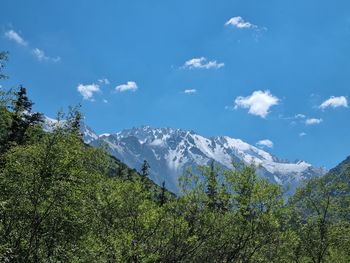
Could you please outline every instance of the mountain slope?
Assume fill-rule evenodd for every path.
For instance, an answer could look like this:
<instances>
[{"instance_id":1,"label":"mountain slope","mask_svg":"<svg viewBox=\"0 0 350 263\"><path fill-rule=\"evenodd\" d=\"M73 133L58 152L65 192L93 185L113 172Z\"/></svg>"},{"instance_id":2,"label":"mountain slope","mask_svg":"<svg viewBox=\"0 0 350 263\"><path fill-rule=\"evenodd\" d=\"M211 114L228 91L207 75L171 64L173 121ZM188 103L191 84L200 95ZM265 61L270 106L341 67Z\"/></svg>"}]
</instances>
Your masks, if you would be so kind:
<instances>
[{"instance_id":1,"label":"mountain slope","mask_svg":"<svg viewBox=\"0 0 350 263\"><path fill-rule=\"evenodd\" d=\"M321 177L314 178L298 189L296 193L289 201L290 205L297 207L303 218L310 218L310 215L313 213L315 217L319 216L323 216L327 214L327 218L334 221L343 220L350 221L350 209L349 211L350 204L350 156L343 161L323 176ZM314 200L311 203L310 200Z\"/></svg>"},{"instance_id":2,"label":"mountain slope","mask_svg":"<svg viewBox=\"0 0 350 263\"><path fill-rule=\"evenodd\" d=\"M321 168L315 168L309 163L302 161L290 162L281 160L265 151L242 141L225 136L221 136L210 138L206 138L192 131L187 131L179 129L165 128L154 128L147 126L137 128L127 129L114 134L104 134L97 136L91 129L82 124L82 131L85 142L93 146L98 147L102 146L113 155L131 167L137 169L141 167L143 161L146 160L150 163L151 169L151 178L158 184L165 180L167 188L172 191L178 193L179 189L177 183L179 177L187 167L195 167L199 165L205 165L213 160L218 164L226 168L232 168L231 161L241 161L247 164L254 162L258 167L258 174L272 182L282 185L289 193L293 193L295 189L304 180L325 174L325 170Z\"/></svg>"},{"instance_id":3,"label":"mountain slope","mask_svg":"<svg viewBox=\"0 0 350 263\"><path fill-rule=\"evenodd\" d=\"M106 157L109 161L109 176L115 176L119 177L123 179L138 178L142 178L142 175L139 173L138 169L129 166L114 155L107 154ZM84 142L87 147L94 147L93 142L98 141L99 137L95 132L82 121L81 121L80 125L80 129ZM57 125L63 126L67 124L66 120L62 120L59 122L55 119L50 118L44 115L44 122L42 127L44 131L51 132L57 127ZM143 182L152 194L156 197L162 190L160 184L155 183L151 178L143 178ZM176 196L171 192L166 189L166 191L170 197Z\"/></svg>"}]
</instances>

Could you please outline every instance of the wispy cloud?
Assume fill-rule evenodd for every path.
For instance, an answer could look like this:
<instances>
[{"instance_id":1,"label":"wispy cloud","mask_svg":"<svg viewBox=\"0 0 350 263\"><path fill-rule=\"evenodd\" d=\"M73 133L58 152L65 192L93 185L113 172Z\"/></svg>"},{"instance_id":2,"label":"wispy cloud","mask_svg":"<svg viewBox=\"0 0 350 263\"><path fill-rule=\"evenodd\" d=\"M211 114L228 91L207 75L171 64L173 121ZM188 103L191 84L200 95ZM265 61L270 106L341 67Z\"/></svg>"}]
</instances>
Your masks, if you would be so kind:
<instances>
[{"instance_id":1,"label":"wispy cloud","mask_svg":"<svg viewBox=\"0 0 350 263\"><path fill-rule=\"evenodd\" d=\"M280 119L284 120L288 120L292 121L289 123L292 125L302 124L311 125L315 125L319 124L323 122L323 119L321 118L317 118L309 117L303 114L300 114L300 113L290 117L285 117L281 116ZM302 132L298 135L301 137L306 135L306 133Z\"/></svg>"},{"instance_id":2,"label":"wispy cloud","mask_svg":"<svg viewBox=\"0 0 350 263\"><path fill-rule=\"evenodd\" d=\"M138 88L137 84L135 84L137 83L133 81L129 81L125 84L122 84L115 87L115 90L119 92L132 91L136 91Z\"/></svg>"},{"instance_id":3,"label":"wispy cloud","mask_svg":"<svg viewBox=\"0 0 350 263\"><path fill-rule=\"evenodd\" d=\"M305 119L306 117L306 115L302 114L297 114L293 117L296 119Z\"/></svg>"},{"instance_id":4,"label":"wispy cloud","mask_svg":"<svg viewBox=\"0 0 350 263\"><path fill-rule=\"evenodd\" d=\"M102 84L109 85L110 83L110 81L106 78L101 78L103 79L99 79L98 82Z\"/></svg>"},{"instance_id":5,"label":"wispy cloud","mask_svg":"<svg viewBox=\"0 0 350 263\"><path fill-rule=\"evenodd\" d=\"M241 108L245 108L249 109L247 113L265 118L269 113L269 109L273 106L279 104L279 99L271 94L269 90L263 91L259 90L253 92L252 95L246 97L240 96L235 99L235 109Z\"/></svg>"},{"instance_id":6,"label":"wispy cloud","mask_svg":"<svg viewBox=\"0 0 350 263\"><path fill-rule=\"evenodd\" d=\"M43 50L38 48L32 48L24 38L17 32L12 29L7 31L4 34L5 37L10 40L15 42L20 45L24 47L28 47L28 49L27 50L31 52L37 59L37 60L41 62L46 61L54 62L55 63L61 61L61 59L59 56L55 57L53 57L47 56Z\"/></svg>"},{"instance_id":7,"label":"wispy cloud","mask_svg":"<svg viewBox=\"0 0 350 263\"><path fill-rule=\"evenodd\" d=\"M34 48L32 52L33 52L34 56L40 61L48 61L55 62L55 63L60 61L62 59L59 57L50 57L46 55L44 51L38 48Z\"/></svg>"},{"instance_id":8,"label":"wispy cloud","mask_svg":"<svg viewBox=\"0 0 350 263\"><path fill-rule=\"evenodd\" d=\"M322 121L323 123L323 119L321 118L317 119L319 118L308 118L307 120L306 118L305 124L308 125L316 125L321 123Z\"/></svg>"},{"instance_id":9,"label":"wispy cloud","mask_svg":"<svg viewBox=\"0 0 350 263\"><path fill-rule=\"evenodd\" d=\"M301 132L300 134L299 132L299 137L303 137L307 135L305 132Z\"/></svg>"},{"instance_id":10,"label":"wispy cloud","mask_svg":"<svg viewBox=\"0 0 350 263\"><path fill-rule=\"evenodd\" d=\"M268 139L263 139L265 140L261 140L256 143L257 146L264 147L273 148L274 145L272 141Z\"/></svg>"},{"instance_id":11,"label":"wispy cloud","mask_svg":"<svg viewBox=\"0 0 350 263\"><path fill-rule=\"evenodd\" d=\"M252 23L243 19L241 16L236 16L231 18L225 23L226 28L227 27L233 28L237 29L242 30L252 30L253 32L253 37L257 42L264 32L268 30L267 28L263 26L259 26Z\"/></svg>"},{"instance_id":12,"label":"wispy cloud","mask_svg":"<svg viewBox=\"0 0 350 263\"><path fill-rule=\"evenodd\" d=\"M79 84L77 88L78 92L83 96L83 99L93 101L93 97L94 93L99 92L101 91L99 85L92 83L94 84L83 85L85 84Z\"/></svg>"},{"instance_id":13,"label":"wispy cloud","mask_svg":"<svg viewBox=\"0 0 350 263\"><path fill-rule=\"evenodd\" d=\"M199 57L201 58L193 58L185 62L185 63L182 67L182 68L187 69L218 69L222 67L224 67L225 64L220 62L215 61L217 60L208 61L207 58L203 57Z\"/></svg>"},{"instance_id":14,"label":"wispy cloud","mask_svg":"<svg viewBox=\"0 0 350 263\"><path fill-rule=\"evenodd\" d=\"M225 26L231 26L241 29L243 29L258 28L258 26L251 23L252 22L245 21L241 16L237 16L229 19L225 24Z\"/></svg>"},{"instance_id":15,"label":"wispy cloud","mask_svg":"<svg viewBox=\"0 0 350 263\"><path fill-rule=\"evenodd\" d=\"M298 113L300 114L296 114L293 116L288 116L286 117L282 115L279 116L280 119L285 120L298 120L305 119L306 117L306 115L302 114Z\"/></svg>"},{"instance_id":16,"label":"wispy cloud","mask_svg":"<svg viewBox=\"0 0 350 263\"><path fill-rule=\"evenodd\" d=\"M193 94L197 92L197 90L195 89L188 89L184 90L184 93L187 94Z\"/></svg>"},{"instance_id":17,"label":"wispy cloud","mask_svg":"<svg viewBox=\"0 0 350 263\"><path fill-rule=\"evenodd\" d=\"M331 97L323 102L323 103L318 107L323 110L329 107L335 108L340 107L348 107L348 102L346 97L344 96L334 97L336 96L331 96Z\"/></svg>"},{"instance_id":18,"label":"wispy cloud","mask_svg":"<svg viewBox=\"0 0 350 263\"><path fill-rule=\"evenodd\" d=\"M25 46L29 45L28 44L23 38L23 37L20 36L19 33L18 33L13 30L8 30L10 31L5 32L5 34L4 34L6 38L15 42L20 45Z\"/></svg>"}]
</instances>

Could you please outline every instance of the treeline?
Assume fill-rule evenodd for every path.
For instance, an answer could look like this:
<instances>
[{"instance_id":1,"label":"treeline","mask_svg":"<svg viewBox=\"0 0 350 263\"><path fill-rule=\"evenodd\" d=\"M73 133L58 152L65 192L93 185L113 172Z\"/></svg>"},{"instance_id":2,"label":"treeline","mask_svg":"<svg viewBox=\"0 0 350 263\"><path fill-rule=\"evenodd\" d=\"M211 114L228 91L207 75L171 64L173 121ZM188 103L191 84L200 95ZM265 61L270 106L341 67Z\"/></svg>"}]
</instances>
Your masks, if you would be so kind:
<instances>
[{"instance_id":1,"label":"treeline","mask_svg":"<svg viewBox=\"0 0 350 263\"><path fill-rule=\"evenodd\" d=\"M139 174L103 151L85 145L79 131L80 113L75 109L52 126L50 133L43 130L42 115L32 112L32 103L27 96L26 89L21 86L16 92L0 92L0 262L301 262L350 262L350 247L349 168L347 164L342 166L340 177L336 171L324 179L316 179L308 183L289 200L285 200L280 187L256 176L255 167L236 164L234 170L223 170L213 164L197 168L200 172L187 171L181 179L182 195L177 197L166 191L165 187L157 187L149 179L147 162ZM6 55L0 55L1 64ZM0 78L4 77L0 69Z\"/></svg>"}]
</instances>

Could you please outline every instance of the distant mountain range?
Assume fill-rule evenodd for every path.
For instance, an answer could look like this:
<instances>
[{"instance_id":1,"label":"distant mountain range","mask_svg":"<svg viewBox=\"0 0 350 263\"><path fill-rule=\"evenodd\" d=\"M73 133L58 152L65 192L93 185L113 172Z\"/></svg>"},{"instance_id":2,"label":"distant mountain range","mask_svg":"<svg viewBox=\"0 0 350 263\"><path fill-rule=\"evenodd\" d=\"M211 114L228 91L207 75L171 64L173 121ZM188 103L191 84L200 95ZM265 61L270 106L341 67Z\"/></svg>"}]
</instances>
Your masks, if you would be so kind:
<instances>
[{"instance_id":1,"label":"distant mountain range","mask_svg":"<svg viewBox=\"0 0 350 263\"><path fill-rule=\"evenodd\" d=\"M258 167L257 172L259 176L267 178L271 182L279 184L287 191L287 194L292 194L299 185L305 180L315 177L324 175L327 171L325 168L317 168L304 161L298 161L292 162L280 159L261 149L251 145L239 139L231 138L227 136L219 136L210 138L206 138L192 131L188 131L180 129L166 128L153 128L149 126L145 126L138 128L126 129L113 134L105 134L97 135L93 130L83 123L81 123L81 131L85 143L95 147L104 147L109 153L136 170L140 170L144 160L147 160L151 167L150 172L151 179L158 184L165 182L167 189L175 193L179 193L178 180L188 166L194 168L200 165L206 165L213 161L225 168L232 168L232 161L248 164L254 163ZM46 118L45 125L45 129L49 130L51 125L56 122L54 119Z\"/></svg>"},{"instance_id":2,"label":"distant mountain range","mask_svg":"<svg viewBox=\"0 0 350 263\"><path fill-rule=\"evenodd\" d=\"M148 161L151 167L150 172L151 179L160 184L164 181L168 189L179 194L178 179L187 167L194 167L208 164L213 160L219 165L225 168L232 168L232 160L237 162L239 161L249 164L253 162L258 166L257 172L261 176L266 178L270 181L281 185L289 193L293 193L295 190L304 180L323 175L327 172L325 168L316 168L304 161L299 161L291 162L280 159L261 149L251 145L239 139L231 138L227 136L222 136L206 138L192 131L188 131L180 129L166 128L153 128L149 126L145 126L138 128L126 129L114 134L104 134L98 135L90 128L82 123L81 130L85 142L93 146L98 147L103 146L111 154L132 168L139 170L144 160Z\"/></svg>"}]
</instances>

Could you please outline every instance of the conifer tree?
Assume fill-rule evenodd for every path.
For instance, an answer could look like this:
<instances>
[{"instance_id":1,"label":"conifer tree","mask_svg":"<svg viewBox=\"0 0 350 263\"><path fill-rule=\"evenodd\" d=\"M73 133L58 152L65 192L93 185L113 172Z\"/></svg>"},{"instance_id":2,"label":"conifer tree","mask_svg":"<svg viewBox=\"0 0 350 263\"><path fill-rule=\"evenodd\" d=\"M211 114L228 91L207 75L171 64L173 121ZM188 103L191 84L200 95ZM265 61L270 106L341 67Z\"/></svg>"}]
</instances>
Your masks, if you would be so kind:
<instances>
[{"instance_id":1,"label":"conifer tree","mask_svg":"<svg viewBox=\"0 0 350 263\"><path fill-rule=\"evenodd\" d=\"M207 181L207 188L206 193L209 200L208 201L208 207L211 209L217 209L218 207L218 199L217 184L218 186L217 179L217 174L215 170L215 168L214 161L212 161L209 168L209 173Z\"/></svg>"},{"instance_id":2,"label":"conifer tree","mask_svg":"<svg viewBox=\"0 0 350 263\"><path fill-rule=\"evenodd\" d=\"M141 175L141 181L145 192L150 192L151 185L150 182L149 177L150 171L149 173L150 166L146 160L145 159L142 165L140 173Z\"/></svg>"},{"instance_id":3,"label":"conifer tree","mask_svg":"<svg viewBox=\"0 0 350 263\"><path fill-rule=\"evenodd\" d=\"M160 206L163 206L167 201L166 192L165 181L163 181L162 184L160 193L158 197L158 201Z\"/></svg>"},{"instance_id":4,"label":"conifer tree","mask_svg":"<svg viewBox=\"0 0 350 263\"><path fill-rule=\"evenodd\" d=\"M15 95L16 97L14 101L12 106L13 110L12 117L12 121L9 133L9 143L15 143L20 145L24 143L25 139L25 134L29 127L36 125L42 122L42 114L38 113L33 113L32 110L33 103L27 96L26 88L20 85L19 91Z\"/></svg>"},{"instance_id":5,"label":"conifer tree","mask_svg":"<svg viewBox=\"0 0 350 263\"><path fill-rule=\"evenodd\" d=\"M1 79L5 79L8 77L2 73L3 68L5 67L5 63L7 60L7 52L2 51L1 53L0 51L0 81Z\"/></svg>"},{"instance_id":6,"label":"conifer tree","mask_svg":"<svg viewBox=\"0 0 350 263\"><path fill-rule=\"evenodd\" d=\"M8 134L9 128L11 124L11 115L8 109L8 102L9 100L8 95L10 94L9 90L7 93L3 88L1 84L0 87L0 155L6 150L7 146ZM6 79L7 77L3 72L3 68L5 67L5 63L7 60L7 52L0 52L0 80L2 79Z\"/></svg>"},{"instance_id":7,"label":"conifer tree","mask_svg":"<svg viewBox=\"0 0 350 263\"><path fill-rule=\"evenodd\" d=\"M225 212L226 211L229 209L229 200L230 196L226 189L225 184L223 183L220 188L218 195L218 199L217 206L218 210Z\"/></svg>"},{"instance_id":8,"label":"conifer tree","mask_svg":"<svg viewBox=\"0 0 350 263\"><path fill-rule=\"evenodd\" d=\"M145 159L141 168L141 175L143 179L148 178L149 176L149 172L150 166L146 160Z\"/></svg>"},{"instance_id":9,"label":"conifer tree","mask_svg":"<svg viewBox=\"0 0 350 263\"><path fill-rule=\"evenodd\" d=\"M81 106L82 105L79 105L75 107L70 107L68 115L68 122L69 128L71 131L73 133L79 136L83 141L82 135L80 129L81 128L82 114L80 110Z\"/></svg>"}]
</instances>

